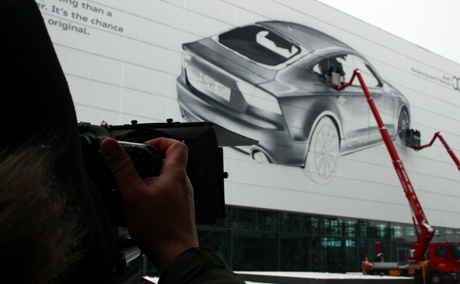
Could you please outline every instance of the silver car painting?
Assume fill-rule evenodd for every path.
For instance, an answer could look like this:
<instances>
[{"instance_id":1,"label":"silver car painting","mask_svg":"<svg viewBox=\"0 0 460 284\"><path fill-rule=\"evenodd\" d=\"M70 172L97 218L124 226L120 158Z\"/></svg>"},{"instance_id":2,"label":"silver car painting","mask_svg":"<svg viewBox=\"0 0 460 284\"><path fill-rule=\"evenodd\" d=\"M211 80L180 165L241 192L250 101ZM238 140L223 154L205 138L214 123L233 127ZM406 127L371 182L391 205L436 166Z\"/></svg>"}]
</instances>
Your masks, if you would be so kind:
<instances>
[{"instance_id":1,"label":"silver car painting","mask_svg":"<svg viewBox=\"0 0 460 284\"><path fill-rule=\"evenodd\" d=\"M257 145L240 149L260 162L268 162L280 165L300 167L308 177L319 183L327 183L334 177L340 156L381 143L382 139L358 80L343 91L336 91L337 78L332 78L334 74L340 74L342 84L348 82L355 69L359 69L363 77L392 138L396 138L410 128L410 110L408 101L398 90L382 79L375 68L357 51L327 34L299 24L277 21L266 21L235 28L217 35L183 45L182 71L177 80L178 100L182 116L188 121L211 121L228 129L259 141Z\"/></svg>"}]
</instances>

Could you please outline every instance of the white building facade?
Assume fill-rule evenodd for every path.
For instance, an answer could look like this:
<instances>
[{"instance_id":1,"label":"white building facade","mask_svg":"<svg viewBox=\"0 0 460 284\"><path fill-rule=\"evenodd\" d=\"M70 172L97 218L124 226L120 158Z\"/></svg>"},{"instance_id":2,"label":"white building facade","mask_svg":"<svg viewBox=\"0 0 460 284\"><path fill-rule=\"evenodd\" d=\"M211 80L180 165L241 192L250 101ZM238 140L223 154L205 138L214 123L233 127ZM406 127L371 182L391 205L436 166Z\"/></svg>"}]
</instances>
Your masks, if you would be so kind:
<instances>
[{"instance_id":1,"label":"white building facade","mask_svg":"<svg viewBox=\"0 0 460 284\"><path fill-rule=\"evenodd\" d=\"M224 166L229 175L225 182L225 196L229 216L213 226L200 226L199 233L201 244L219 250L235 270L357 271L366 256L373 260L375 241L381 242L386 261L404 260L416 237L409 206L384 144L367 142L375 138L376 123L366 105L353 104L346 117L326 108L321 113L335 119L340 150L327 177L321 180L321 168L305 167L306 157L302 154L300 164L273 163L275 155L286 156L291 147L310 150L313 133L321 117L315 118L308 129L300 128L298 137L292 133L300 119L316 109L286 103L290 98L299 97L300 89L325 98L335 91L323 89L314 59L312 65L305 64L305 87L298 85L302 78L284 77L289 67L296 66L313 51L289 40L288 36L277 29L261 34L274 42L274 35L283 39L275 46L293 53L283 55L286 61L271 64L224 44L222 33L258 22L287 22L308 27L342 43L365 59L385 82L383 99L391 84L406 100L411 129L420 130L423 144L429 143L435 132L441 133L455 153L460 153L460 65L314 0L283 1L271 0L242 1L156 0L97 0L37 0L71 90L79 120L98 124L103 120L115 125L137 120L141 122L165 122L168 117L183 122L200 119L214 121L225 127L265 143L269 138L251 137L252 133L235 119L225 125L228 120L203 112L187 117L180 105L178 80L188 68L190 77L193 60L208 61L203 70L226 70L225 74L247 86L266 91L251 107L262 121L283 117L288 135L283 138L294 143L283 144L287 152L265 153L269 161L260 163L252 158L256 151L246 153L230 148L224 148ZM429 221L437 230L435 241L460 239L460 173L439 141L429 148L418 151L405 147L396 134L394 142ZM234 88L226 89L222 80L204 77L224 73L200 71L191 85L197 83L204 93L221 90L220 105L205 100L212 111L231 105ZM208 45L214 49L192 49L192 56L184 55L183 44L198 41L209 37ZM383 110L382 117L394 124L393 133L397 133L401 107L394 114ZM361 137L346 134L347 125L355 125ZM352 144L354 138L366 140L359 148L345 147ZM269 102L280 106L275 115L269 114ZM228 112L234 117L249 115L243 111ZM193 108L192 100L181 101L187 107ZM286 25L286 31L296 30L294 25ZM331 55L317 54L318 61ZM222 61L228 61L233 68L222 66ZM347 96L339 94L345 102L338 103L346 106ZM288 118L290 112L297 114L295 119ZM221 50L231 50L227 58ZM267 126L259 122L257 131ZM319 76L307 80L310 73ZM345 72L345 80L349 79L350 72ZM274 87L279 80L283 83ZM249 106L248 96L244 96Z\"/></svg>"}]
</instances>

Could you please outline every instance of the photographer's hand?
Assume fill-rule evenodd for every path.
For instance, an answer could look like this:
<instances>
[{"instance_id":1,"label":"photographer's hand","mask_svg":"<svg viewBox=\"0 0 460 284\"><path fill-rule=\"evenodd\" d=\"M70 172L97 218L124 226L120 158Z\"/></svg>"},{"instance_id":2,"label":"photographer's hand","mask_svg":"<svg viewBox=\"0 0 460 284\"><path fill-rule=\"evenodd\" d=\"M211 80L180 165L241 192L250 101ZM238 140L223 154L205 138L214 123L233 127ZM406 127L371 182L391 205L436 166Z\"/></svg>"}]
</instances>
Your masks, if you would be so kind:
<instances>
[{"instance_id":1,"label":"photographer's hand","mask_svg":"<svg viewBox=\"0 0 460 284\"><path fill-rule=\"evenodd\" d=\"M101 145L101 150L108 166L114 175L119 186L124 203L125 216L129 231L133 239L141 249L153 262L161 273L170 261L183 252L198 245L194 210L193 189L186 173L186 166L188 154L188 150L186 145L176 140L163 138L159 138L146 142L159 149L164 155L165 159L159 176L142 180L138 175L129 157L122 147L113 139L105 139Z\"/></svg>"}]
</instances>

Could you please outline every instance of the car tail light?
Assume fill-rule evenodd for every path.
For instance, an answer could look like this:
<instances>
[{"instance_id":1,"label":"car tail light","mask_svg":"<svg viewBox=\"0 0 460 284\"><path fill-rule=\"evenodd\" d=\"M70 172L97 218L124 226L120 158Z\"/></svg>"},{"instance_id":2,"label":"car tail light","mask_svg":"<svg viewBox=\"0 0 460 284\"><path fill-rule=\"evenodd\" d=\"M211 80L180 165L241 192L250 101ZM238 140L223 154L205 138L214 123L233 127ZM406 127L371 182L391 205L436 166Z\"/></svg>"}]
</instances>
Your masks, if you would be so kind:
<instances>
[{"instance_id":1,"label":"car tail light","mask_svg":"<svg viewBox=\"0 0 460 284\"><path fill-rule=\"evenodd\" d=\"M236 83L239 89L239 90L245 99L248 104L254 107L274 113L278 114L282 114L282 112L277 99L273 96L256 87L250 85L246 83L240 81Z\"/></svg>"},{"instance_id":2,"label":"car tail light","mask_svg":"<svg viewBox=\"0 0 460 284\"><path fill-rule=\"evenodd\" d=\"M187 68L188 65L192 57L191 54L185 51L182 54L182 59L181 63L183 68Z\"/></svg>"}]
</instances>

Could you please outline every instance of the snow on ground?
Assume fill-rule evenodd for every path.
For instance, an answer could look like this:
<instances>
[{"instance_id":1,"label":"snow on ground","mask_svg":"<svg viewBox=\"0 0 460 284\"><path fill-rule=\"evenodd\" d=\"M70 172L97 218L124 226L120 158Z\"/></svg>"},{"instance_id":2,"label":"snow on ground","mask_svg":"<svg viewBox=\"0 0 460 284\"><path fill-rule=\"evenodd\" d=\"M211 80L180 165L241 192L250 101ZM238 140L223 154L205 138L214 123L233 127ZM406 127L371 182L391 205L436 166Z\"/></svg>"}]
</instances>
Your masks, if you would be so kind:
<instances>
[{"instance_id":1,"label":"snow on ground","mask_svg":"<svg viewBox=\"0 0 460 284\"><path fill-rule=\"evenodd\" d=\"M358 272L340 274L342 273L332 273L322 272L324 273L316 272L278 272L262 271L258 272L252 271L236 271L234 272L244 277L244 274L257 275L278 276L313 279L368 279L375 278L382 279L386 278L397 279L406 279L409 277L384 276L364 275Z\"/></svg>"},{"instance_id":2,"label":"snow on ground","mask_svg":"<svg viewBox=\"0 0 460 284\"><path fill-rule=\"evenodd\" d=\"M144 278L154 283L158 283L159 278L157 277L149 277L148 276L144 277ZM270 283L254 282L246 281L245 280L246 284L277 284L275 283Z\"/></svg>"},{"instance_id":3,"label":"snow on ground","mask_svg":"<svg viewBox=\"0 0 460 284\"><path fill-rule=\"evenodd\" d=\"M235 273L240 275L244 278L244 274L255 275L262 275L273 276L290 277L312 279L370 279L375 278L382 279L386 278L397 279L406 279L409 277L384 276L363 275L363 274L358 272L341 274L339 273L331 273L323 272L325 273L313 272L280 272L258 271L260 272L252 271L235 271ZM158 283L158 277L145 277L146 279L155 283ZM246 281L247 284L277 284L275 283L270 283L254 282Z\"/></svg>"},{"instance_id":4,"label":"snow on ground","mask_svg":"<svg viewBox=\"0 0 460 284\"><path fill-rule=\"evenodd\" d=\"M145 278L145 279L154 283L158 283L159 278L157 277L153 277L146 276L142 277Z\"/></svg>"}]
</instances>

